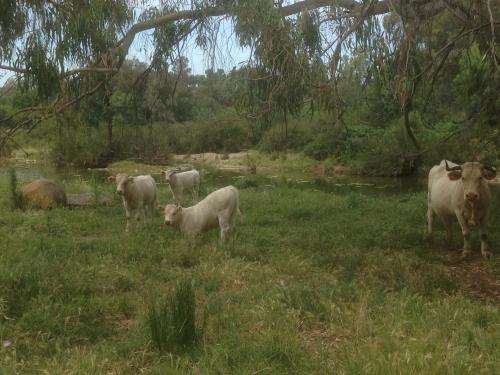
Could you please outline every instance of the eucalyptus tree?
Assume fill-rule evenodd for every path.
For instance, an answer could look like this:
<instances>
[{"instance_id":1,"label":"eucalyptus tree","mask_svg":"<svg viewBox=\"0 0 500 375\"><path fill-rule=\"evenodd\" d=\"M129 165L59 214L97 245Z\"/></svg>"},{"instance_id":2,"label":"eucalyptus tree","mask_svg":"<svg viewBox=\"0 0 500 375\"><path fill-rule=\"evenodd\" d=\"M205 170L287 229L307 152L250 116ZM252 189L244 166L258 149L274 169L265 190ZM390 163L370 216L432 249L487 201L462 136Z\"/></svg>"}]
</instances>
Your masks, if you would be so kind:
<instances>
[{"instance_id":1,"label":"eucalyptus tree","mask_svg":"<svg viewBox=\"0 0 500 375\"><path fill-rule=\"evenodd\" d=\"M492 92L491 82L498 82L499 0L167 0L4 0L0 17L0 69L15 72L20 88L36 92L37 103L4 116L0 121L10 125L1 131L0 148L21 129L30 130L49 117L58 115L83 99L106 91L110 80L121 69L134 41L140 36L144 44L152 46L147 72L164 69L175 55L179 59L183 44L191 38L208 54L215 55L225 41L220 39L221 24L225 22L230 24L241 46L251 49L251 58L235 77L238 109L264 126L279 115L284 119L299 112L305 103L327 107L341 122L345 105L337 83L342 74L345 56L352 56L361 51L366 55L368 79L382 81L398 105L406 132L416 148L420 146L412 131L410 113L415 105L415 95L419 90L431 92L448 59L474 47L481 58L481 73L489 89L483 92ZM468 116L472 118L482 108L481 99L475 99L479 107L472 108ZM436 38L433 32L437 23L442 30ZM462 83L473 86L470 80L464 79Z\"/></svg>"}]
</instances>

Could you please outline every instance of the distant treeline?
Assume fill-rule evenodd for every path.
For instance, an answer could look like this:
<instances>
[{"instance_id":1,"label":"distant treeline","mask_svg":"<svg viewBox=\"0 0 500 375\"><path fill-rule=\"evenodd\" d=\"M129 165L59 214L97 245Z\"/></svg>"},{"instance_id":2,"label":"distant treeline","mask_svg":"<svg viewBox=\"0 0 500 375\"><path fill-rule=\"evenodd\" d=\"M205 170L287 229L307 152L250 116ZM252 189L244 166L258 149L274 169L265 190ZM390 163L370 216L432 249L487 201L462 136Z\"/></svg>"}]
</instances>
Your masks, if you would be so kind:
<instances>
[{"instance_id":1,"label":"distant treeline","mask_svg":"<svg viewBox=\"0 0 500 375\"><path fill-rule=\"evenodd\" d=\"M342 111L327 111L322 102L328 94L305 103L297 111L283 111L282 115L249 112L244 104L254 93L244 84L248 71L236 69L230 72L208 70L205 75L192 75L186 58L180 58L170 72L152 72L145 78L142 73L148 68L139 61L128 61L110 85L111 94L108 98L96 95L80 102L77 106L50 120L29 134L21 133L16 139L17 143L49 148L54 161L60 165L71 164L78 167L104 166L113 160L136 158L152 163L165 163L173 153L219 152L226 153L255 148L267 153L302 152L317 160L331 159L335 163L347 165L355 173L393 176L408 175L445 157L459 162L473 159L498 164L500 137L498 130L500 105L498 100L481 107L482 89L490 89L498 84L498 76L489 76L476 46L472 46L468 54L446 63L449 69L444 71L441 78L432 83L432 96L415 96L413 110L409 115L412 133L418 142L418 150L405 130L402 111L380 75L369 77L364 67L363 52L346 60L337 89L344 103ZM23 92L6 84L0 98L0 115L6 115L33 102L30 92Z\"/></svg>"}]
</instances>

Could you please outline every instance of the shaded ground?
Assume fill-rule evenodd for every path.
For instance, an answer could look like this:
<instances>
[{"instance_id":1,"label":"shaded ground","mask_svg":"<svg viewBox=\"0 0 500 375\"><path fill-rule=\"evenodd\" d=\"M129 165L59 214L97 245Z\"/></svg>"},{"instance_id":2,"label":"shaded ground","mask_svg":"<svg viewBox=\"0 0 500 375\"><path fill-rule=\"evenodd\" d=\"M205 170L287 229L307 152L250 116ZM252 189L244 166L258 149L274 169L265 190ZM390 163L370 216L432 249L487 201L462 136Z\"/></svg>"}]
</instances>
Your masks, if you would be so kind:
<instances>
[{"instance_id":1,"label":"shaded ground","mask_svg":"<svg viewBox=\"0 0 500 375\"><path fill-rule=\"evenodd\" d=\"M450 265L448 268L450 274L457 283L462 291L471 298L480 300L500 302L500 280L490 269L483 265L474 263L463 262L459 264Z\"/></svg>"}]
</instances>

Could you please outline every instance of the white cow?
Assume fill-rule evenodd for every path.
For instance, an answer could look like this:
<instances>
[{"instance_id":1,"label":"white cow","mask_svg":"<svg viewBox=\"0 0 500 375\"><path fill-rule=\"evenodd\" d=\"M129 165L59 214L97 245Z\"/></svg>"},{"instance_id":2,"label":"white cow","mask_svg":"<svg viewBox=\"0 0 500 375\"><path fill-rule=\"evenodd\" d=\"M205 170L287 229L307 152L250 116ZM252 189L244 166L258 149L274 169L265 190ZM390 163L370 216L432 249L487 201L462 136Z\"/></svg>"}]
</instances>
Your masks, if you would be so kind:
<instances>
[{"instance_id":1,"label":"white cow","mask_svg":"<svg viewBox=\"0 0 500 375\"><path fill-rule=\"evenodd\" d=\"M109 182L116 182L117 187L116 192L121 195L126 214L126 231L129 232L130 222L130 215L131 211L135 211L135 216L138 222L139 220L139 211L142 215L143 221L146 222L146 217L152 222L153 213L157 203L156 196L156 183L151 175L144 175L133 177L123 173L121 173L114 176L107 177Z\"/></svg>"},{"instance_id":2,"label":"white cow","mask_svg":"<svg viewBox=\"0 0 500 375\"><path fill-rule=\"evenodd\" d=\"M174 200L178 201L185 190L191 190L193 197L193 202L196 202L198 198L198 194L200 183L200 175L198 171L193 169L189 171L177 173L176 171L170 170L166 170L161 172L165 178L170 187Z\"/></svg>"},{"instance_id":3,"label":"white cow","mask_svg":"<svg viewBox=\"0 0 500 375\"><path fill-rule=\"evenodd\" d=\"M164 209L165 223L179 230L183 234L189 237L193 237L201 233L220 226L220 238L224 242L233 234L235 226L236 218L241 215L239 208L239 191L233 186L227 186L211 193L204 199L195 205L190 207L184 208L178 205L171 204L167 204Z\"/></svg>"},{"instance_id":4,"label":"white cow","mask_svg":"<svg viewBox=\"0 0 500 375\"><path fill-rule=\"evenodd\" d=\"M433 220L436 214L443 219L446 228L449 242L452 237L451 227L453 216L457 218L461 227L464 240L463 255L467 256L471 253L469 225L479 225L481 234L481 252L484 258L490 256L488 241L488 217L490 201L490 190L488 181L495 178L496 172L493 168L485 166L477 162L469 162L459 165L444 160L439 164L430 169L428 181L428 210L427 214L429 235L432 234Z\"/></svg>"}]
</instances>

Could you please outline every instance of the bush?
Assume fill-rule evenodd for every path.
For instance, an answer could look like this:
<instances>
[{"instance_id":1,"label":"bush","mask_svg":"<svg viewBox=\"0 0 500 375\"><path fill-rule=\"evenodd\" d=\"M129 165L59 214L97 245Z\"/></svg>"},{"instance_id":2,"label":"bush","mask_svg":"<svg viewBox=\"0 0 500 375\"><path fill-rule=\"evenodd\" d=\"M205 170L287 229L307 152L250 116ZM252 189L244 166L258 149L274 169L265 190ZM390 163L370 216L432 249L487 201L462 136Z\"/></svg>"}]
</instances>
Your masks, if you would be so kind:
<instances>
[{"instance_id":1,"label":"bush","mask_svg":"<svg viewBox=\"0 0 500 375\"><path fill-rule=\"evenodd\" d=\"M201 337L201 329L196 326L196 306L194 292L190 282L185 281L178 284L172 296L167 298L158 309L154 301L149 305L148 324L150 329L152 342L160 352L172 351L186 349L194 346Z\"/></svg>"},{"instance_id":2,"label":"bush","mask_svg":"<svg viewBox=\"0 0 500 375\"><path fill-rule=\"evenodd\" d=\"M345 163L357 157L358 154L364 151L367 140L380 135L380 130L364 125L349 126L349 127L329 123L322 118L319 122L313 125L313 129L316 136L304 149L305 154L317 160L323 160L333 156L338 160Z\"/></svg>"},{"instance_id":3,"label":"bush","mask_svg":"<svg viewBox=\"0 0 500 375\"><path fill-rule=\"evenodd\" d=\"M486 126L476 126L463 129L463 125L447 121L436 123L432 129L428 129L420 135L424 147L427 151L424 155L425 164L429 166L439 163L440 160L445 159L451 160L457 163L462 163L466 161L474 161L478 160L487 164L493 165L497 165L500 158L500 150L493 140L498 136L498 129L490 129ZM450 134L456 134L451 137Z\"/></svg>"},{"instance_id":4,"label":"bush","mask_svg":"<svg viewBox=\"0 0 500 375\"><path fill-rule=\"evenodd\" d=\"M309 134L305 129L297 125L292 125L289 127L286 136L281 124L272 127L264 134L259 144L260 150L271 153L272 152L290 150L300 150L309 142Z\"/></svg>"},{"instance_id":5,"label":"bush","mask_svg":"<svg viewBox=\"0 0 500 375\"><path fill-rule=\"evenodd\" d=\"M107 149L106 136L102 130L98 128L83 126L68 126L63 129L60 129L52 145L51 156L55 164L58 166L72 165L76 167L80 167L89 168L106 166L108 162L112 160L111 150Z\"/></svg>"},{"instance_id":6,"label":"bush","mask_svg":"<svg viewBox=\"0 0 500 375\"><path fill-rule=\"evenodd\" d=\"M413 151L414 147L405 139L400 124L396 123L387 129L374 129L371 134L363 139L363 143L356 155L356 161L352 163L353 169L358 173L366 175L381 176L389 176L394 177L408 175L412 174L416 170L417 162Z\"/></svg>"}]
</instances>

